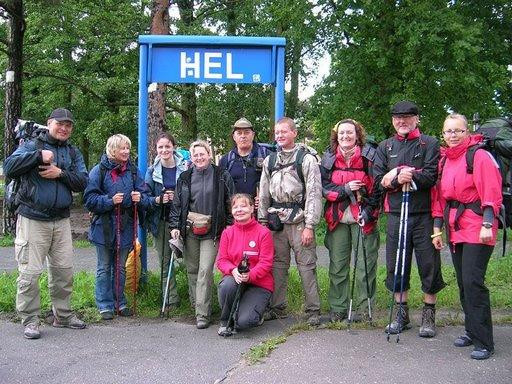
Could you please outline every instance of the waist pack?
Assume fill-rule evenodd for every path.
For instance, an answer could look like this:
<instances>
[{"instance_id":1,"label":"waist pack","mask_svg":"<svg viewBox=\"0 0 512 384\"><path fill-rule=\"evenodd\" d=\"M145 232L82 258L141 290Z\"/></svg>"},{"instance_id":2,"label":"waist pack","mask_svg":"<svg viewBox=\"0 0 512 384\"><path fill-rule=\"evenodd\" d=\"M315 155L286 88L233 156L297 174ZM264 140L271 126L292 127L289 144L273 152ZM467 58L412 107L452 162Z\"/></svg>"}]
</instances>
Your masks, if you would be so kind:
<instances>
[{"instance_id":1,"label":"waist pack","mask_svg":"<svg viewBox=\"0 0 512 384\"><path fill-rule=\"evenodd\" d=\"M187 222L192 231L193 235L205 235L209 233L211 229L211 215L206 215L194 212L189 212L187 218Z\"/></svg>"},{"instance_id":2,"label":"waist pack","mask_svg":"<svg viewBox=\"0 0 512 384\"><path fill-rule=\"evenodd\" d=\"M268 214L267 218L268 222L268 228L272 231L278 232L283 230L284 226L277 212L273 212Z\"/></svg>"}]
</instances>

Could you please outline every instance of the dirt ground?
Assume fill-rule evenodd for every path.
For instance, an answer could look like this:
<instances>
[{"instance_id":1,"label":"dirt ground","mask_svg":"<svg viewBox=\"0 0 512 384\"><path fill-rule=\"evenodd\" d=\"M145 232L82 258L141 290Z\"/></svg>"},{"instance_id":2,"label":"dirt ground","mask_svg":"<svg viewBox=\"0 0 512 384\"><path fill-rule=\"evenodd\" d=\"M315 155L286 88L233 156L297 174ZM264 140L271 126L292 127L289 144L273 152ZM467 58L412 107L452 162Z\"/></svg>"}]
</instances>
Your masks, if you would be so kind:
<instances>
[{"instance_id":1,"label":"dirt ground","mask_svg":"<svg viewBox=\"0 0 512 384\"><path fill-rule=\"evenodd\" d=\"M90 220L88 211L82 206L77 207L73 206L71 210L70 214L72 233L73 239L82 239L86 240L88 233L90 224Z\"/></svg>"}]
</instances>

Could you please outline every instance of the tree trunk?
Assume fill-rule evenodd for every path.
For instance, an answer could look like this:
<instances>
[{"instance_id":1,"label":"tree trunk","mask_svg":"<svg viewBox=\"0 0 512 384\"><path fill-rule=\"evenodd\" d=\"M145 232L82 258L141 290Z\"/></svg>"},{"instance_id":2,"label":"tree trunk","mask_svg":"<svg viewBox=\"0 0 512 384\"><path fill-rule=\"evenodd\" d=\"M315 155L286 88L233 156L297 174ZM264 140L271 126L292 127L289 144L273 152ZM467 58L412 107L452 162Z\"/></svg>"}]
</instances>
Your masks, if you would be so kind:
<instances>
[{"instance_id":1,"label":"tree trunk","mask_svg":"<svg viewBox=\"0 0 512 384\"><path fill-rule=\"evenodd\" d=\"M184 84L181 97L181 108L184 112L181 117L181 123L182 131L185 135L186 139L185 142L191 142L198 138L197 115L197 105L196 94L195 92L196 88L195 84Z\"/></svg>"},{"instance_id":2,"label":"tree trunk","mask_svg":"<svg viewBox=\"0 0 512 384\"><path fill-rule=\"evenodd\" d=\"M187 139L191 141L196 139L198 135L197 116L197 109L196 88L196 84L185 84L182 86L181 101L181 108L183 112L181 114L181 123L182 131ZM194 0L177 0L181 20L185 28L189 30L194 21Z\"/></svg>"},{"instance_id":3,"label":"tree trunk","mask_svg":"<svg viewBox=\"0 0 512 384\"><path fill-rule=\"evenodd\" d=\"M149 94L148 129L148 165L152 163L156 153L156 139L159 133L165 130L166 123L166 110L165 106L166 88L166 83L158 83L156 89ZM152 5L151 16L151 24L150 33L156 35L165 35L169 34L169 0L154 0Z\"/></svg>"},{"instance_id":4,"label":"tree trunk","mask_svg":"<svg viewBox=\"0 0 512 384\"><path fill-rule=\"evenodd\" d=\"M8 61L6 70L14 74L11 79L6 79L5 86L4 145L4 158L8 157L15 149L15 136L14 129L18 119L21 115L22 99L23 48L23 40L25 28L23 0L13 0L9 5L7 11L9 15L7 33L7 41ZM3 234L13 233L15 228L15 217L7 211L5 207L3 209ZM11 180L5 180L6 185Z\"/></svg>"},{"instance_id":5,"label":"tree trunk","mask_svg":"<svg viewBox=\"0 0 512 384\"><path fill-rule=\"evenodd\" d=\"M286 116L287 116L293 119L296 117L297 111L298 101L299 83L299 79L301 67L301 57L302 45L295 41L292 48L292 56L290 66L291 67L290 76L291 85L290 92L288 96L288 107L286 110Z\"/></svg>"}]
</instances>

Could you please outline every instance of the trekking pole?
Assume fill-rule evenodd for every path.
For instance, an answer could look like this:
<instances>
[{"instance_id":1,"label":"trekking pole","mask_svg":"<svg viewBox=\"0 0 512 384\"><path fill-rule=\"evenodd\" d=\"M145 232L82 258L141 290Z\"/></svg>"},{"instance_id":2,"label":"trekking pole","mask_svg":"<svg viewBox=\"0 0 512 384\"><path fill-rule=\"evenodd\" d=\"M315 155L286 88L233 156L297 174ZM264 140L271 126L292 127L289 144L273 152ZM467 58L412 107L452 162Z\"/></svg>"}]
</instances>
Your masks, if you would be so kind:
<instances>
[{"instance_id":1,"label":"trekking pole","mask_svg":"<svg viewBox=\"0 0 512 384\"><path fill-rule=\"evenodd\" d=\"M171 252L170 260L168 266L168 270L166 284L163 299L162 306L160 314L161 317L164 317L166 304L168 299L169 288L172 271L174 263L174 252ZM167 312L168 318L169 316L169 312Z\"/></svg>"},{"instance_id":2,"label":"trekking pole","mask_svg":"<svg viewBox=\"0 0 512 384\"><path fill-rule=\"evenodd\" d=\"M133 202L133 234L132 238L133 246L134 265L132 277L132 284L133 306L133 311L135 315L137 306L136 297L138 281L137 276L137 251L136 253L137 245L137 241L138 213L137 202Z\"/></svg>"},{"instance_id":3,"label":"trekking pole","mask_svg":"<svg viewBox=\"0 0 512 384\"><path fill-rule=\"evenodd\" d=\"M401 209L400 213L399 234L396 255L393 283L391 291L391 299L389 313L389 320L387 330L387 341L389 342L390 338L390 334L393 310L395 301L394 298L395 289L397 278L399 263L399 259L401 254L400 249L402 242L402 236L404 220L405 208L405 198L406 200L405 188L403 188L402 197Z\"/></svg>"},{"instance_id":4,"label":"trekking pole","mask_svg":"<svg viewBox=\"0 0 512 384\"><path fill-rule=\"evenodd\" d=\"M226 332L223 333L222 336L227 337L232 336L235 325L235 316L238 311L241 297L243 283L238 284L238 285L228 319L226 328ZM242 259L238 267L239 273L249 273L249 266L248 257L250 252L244 251Z\"/></svg>"},{"instance_id":5,"label":"trekking pole","mask_svg":"<svg viewBox=\"0 0 512 384\"><path fill-rule=\"evenodd\" d=\"M358 256L359 247L360 235L360 231L358 230L357 240L355 250L353 271L351 285L351 294L349 306L348 321L348 328L347 328L350 332L350 328L352 321L352 309L354 292L355 284L356 271ZM356 203L359 203L361 199L361 196L358 190L356 193Z\"/></svg>"},{"instance_id":6,"label":"trekking pole","mask_svg":"<svg viewBox=\"0 0 512 384\"><path fill-rule=\"evenodd\" d=\"M407 232L408 220L410 184L406 183L404 186L405 204L404 222L403 235L402 262L401 271L401 279L399 301L399 310L401 315L403 308L403 300L404 278L405 264L406 254ZM400 339L401 328L401 324L399 324L396 343L398 343Z\"/></svg>"},{"instance_id":7,"label":"trekking pole","mask_svg":"<svg viewBox=\"0 0 512 384\"><path fill-rule=\"evenodd\" d=\"M160 197L160 204L161 208L160 217L160 224L162 227L162 236L161 253L160 268L161 266L160 273L160 287L162 302L162 306L166 305L165 304L164 297L164 268L165 244L165 202L164 204L165 187L163 187Z\"/></svg>"},{"instance_id":8,"label":"trekking pole","mask_svg":"<svg viewBox=\"0 0 512 384\"><path fill-rule=\"evenodd\" d=\"M120 263L121 241L121 205L118 203L115 207L115 212L116 234L116 258L115 264L116 262L115 277L115 291L116 299L115 301L116 313L119 317L119 296L120 290L119 292L120 284Z\"/></svg>"},{"instance_id":9,"label":"trekking pole","mask_svg":"<svg viewBox=\"0 0 512 384\"><path fill-rule=\"evenodd\" d=\"M371 305L370 290L368 276L367 256L365 240L366 237L363 232L363 226L365 225L364 221L360 221L359 223L358 221L360 234L362 238L361 242L362 244L363 258L364 262L365 274L366 285L368 310L369 322L372 323L372 312ZM361 205L359 205L359 216L361 216Z\"/></svg>"}]
</instances>

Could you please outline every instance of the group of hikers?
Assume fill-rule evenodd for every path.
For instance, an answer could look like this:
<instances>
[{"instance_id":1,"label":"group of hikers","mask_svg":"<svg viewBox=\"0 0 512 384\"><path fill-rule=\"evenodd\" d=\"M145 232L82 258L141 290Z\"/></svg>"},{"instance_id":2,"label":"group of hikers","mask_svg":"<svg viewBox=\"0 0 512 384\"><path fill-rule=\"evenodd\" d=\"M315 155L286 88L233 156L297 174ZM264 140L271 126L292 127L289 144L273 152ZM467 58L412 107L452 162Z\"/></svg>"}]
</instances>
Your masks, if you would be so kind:
<instances>
[{"instance_id":1,"label":"group of hikers","mask_svg":"<svg viewBox=\"0 0 512 384\"><path fill-rule=\"evenodd\" d=\"M184 158L171 134L163 131L156 140L156 158L144 177L130 159L131 141L121 133L109 137L103 157L88 173L80 151L69 143L74 121L70 111L59 107L48 116L48 130L20 145L3 163L6 176L23 180L18 195L15 253L19 269L16 304L27 339L39 338L39 277L47 259L49 287L55 326L82 329L87 325L70 310L73 275L70 217L71 193L84 191L84 205L93 214L88 238L96 246L97 260L95 299L102 320L134 315L124 295L126 259L140 218L154 237L154 243L161 262L162 285L168 289L164 305L171 308L180 304L177 289L169 241L182 241L190 301L195 310L197 329L210 327L215 265L223 275L217 290L221 310L219 336L262 324L266 320L286 317L288 276L292 250L304 291L305 320L312 326L320 325L320 299L318 290L315 230L323 214L327 225L325 244L329 252L329 317L332 322L372 320L371 308L376 294L376 276L379 239L377 220L382 210L387 216L386 243L387 288L394 298L385 332L396 335L411 327L407 302L413 250L416 258L424 299L419 337L435 337L435 296L445 285L441 272L440 249L444 246L442 227L453 259L465 321L465 333L453 341L456 347L474 346L471 359L488 359L494 352L489 292L484 283L487 264L496 241L499 209L502 203L501 176L497 163L485 149L476 150L471 172L467 172L466 151L483 137L469 133L467 118L459 114L448 114L441 130L445 145L442 149L436 138L420 133L418 107L411 101L400 101L391 107L392 124L396 133L376 146L368 145L364 126L352 119L340 120L330 131L330 144L320 161L313 149L297 141L298 130L292 118L283 117L273 126L277 151L256 142L253 123L242 117L232 125L233 149L223 156L218 165L213 164L211 147L205 140L194 141L190 146L190 161ZM350 261L354 254L353 275L350 279Z\"/></svg>"}]
</instances>

